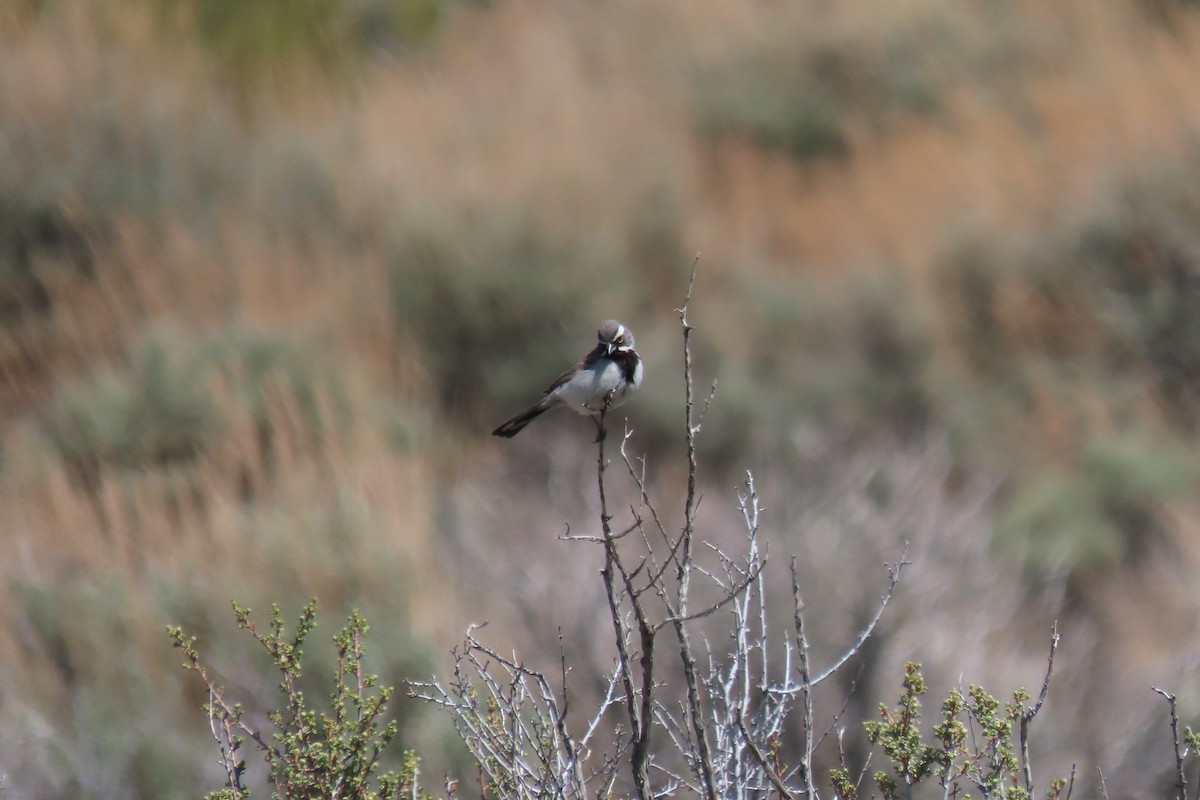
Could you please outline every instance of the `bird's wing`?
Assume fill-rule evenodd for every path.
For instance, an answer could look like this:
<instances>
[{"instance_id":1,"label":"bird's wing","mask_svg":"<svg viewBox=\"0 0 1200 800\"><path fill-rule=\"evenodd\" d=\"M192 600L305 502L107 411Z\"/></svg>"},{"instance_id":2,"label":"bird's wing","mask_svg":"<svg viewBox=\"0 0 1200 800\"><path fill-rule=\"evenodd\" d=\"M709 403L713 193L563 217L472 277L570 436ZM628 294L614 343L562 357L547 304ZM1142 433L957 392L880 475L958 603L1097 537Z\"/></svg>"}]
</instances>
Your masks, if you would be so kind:
<instances>
[{"instance_id":1,"label":"bird's wing","mask_svg":"<svg viewBox=\"0 0 1200 800\"><path fill-rule=\"evenodd\" d=\"M603 344L598 344L590 353L561 375L545 390L544 396L548 396L563 385L575 374L581 370L592 366L602 357L606 354L607 350Z\"/></svg>"}]
</instances>

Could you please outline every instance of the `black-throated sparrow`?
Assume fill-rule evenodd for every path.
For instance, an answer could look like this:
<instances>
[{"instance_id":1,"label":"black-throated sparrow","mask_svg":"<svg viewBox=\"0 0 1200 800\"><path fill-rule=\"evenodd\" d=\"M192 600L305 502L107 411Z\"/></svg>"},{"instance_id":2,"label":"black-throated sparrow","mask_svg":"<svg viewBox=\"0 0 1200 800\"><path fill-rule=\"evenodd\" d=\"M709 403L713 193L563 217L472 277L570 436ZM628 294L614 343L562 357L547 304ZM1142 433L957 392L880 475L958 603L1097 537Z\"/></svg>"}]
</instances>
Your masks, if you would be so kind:
<instances>
[{"instance_id":1,"label":"black-throated sparrow","mask_svg":"<svg viewBox=\"0 0 1200 800\"><path fill-rule=\"evenodd\" d=\"M538 403L505 422L493 431L493 435L508 438L513 437L535 418L558 405L564 405L581 414L595 415L606 409L612 409L626 401L640 385L643 375L642 361L634 348L634 336L623 324L611 319L602 323L598 331L598 344L588 355L552 383Z\"/></svg>"}]
</instances>

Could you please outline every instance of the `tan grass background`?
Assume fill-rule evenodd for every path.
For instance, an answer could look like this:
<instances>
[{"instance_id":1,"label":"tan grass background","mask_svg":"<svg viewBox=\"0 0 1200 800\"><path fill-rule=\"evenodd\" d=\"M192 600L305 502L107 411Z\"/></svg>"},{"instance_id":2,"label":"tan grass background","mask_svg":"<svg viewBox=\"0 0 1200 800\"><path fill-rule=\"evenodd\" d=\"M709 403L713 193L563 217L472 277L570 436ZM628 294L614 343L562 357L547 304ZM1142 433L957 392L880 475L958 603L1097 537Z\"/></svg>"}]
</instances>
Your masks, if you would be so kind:
<instances>
[{"instance_id":1,"label":"tan grass background","mask_svg":"<svg viewBox=\"0 0 1200 800\"><path fill-rule=\"evenodd\" d=\"M617 315L633 327L651 368L646 389L629 408L658 490L671 499L681 486L676 316L694 253L702 253L695 317L702 377L721 380L710 426L707 536L736 537L732 490L747 465L760 476L778 552L796 552L805 566L819 644L834 654L874 601L880 564L909 539L915 571L855 693L863 716L896 692L903 660L926 661L935 689L981 681L998 691L1040 681L1046 633L1058 618L1065 642L1041 740L1047 770L1104 770L1112 796L1157 792L1171 765L1163 708L1148 686L1166 682L1196 712L1196 439L1193 398L1170 399L1153 353L1130 344L1107 288L1090 293L1092 261L1043 286L1095 225L1133 230L1129 274L1200 271L1200 15L1183 4L1140 2L734 2L445 4L435 33L379 52L366 47L336 71L297 52L258 68L225 60L199 37L189 3L51 1L0 6L0 493L0 770L10 797L185 797L219 784L195 690L176 669L163 627L185 623L248 702L271 702L274 691L234 632L229 600L291 609L317 595L327 624L357 605L374 625L379 670L390 680L439 669L466 623L488 617L495 639L553 659L560 625L583 665L602 670L609 659L592 555L555 537L595 519L589 428L564 418L502 443L485 433L589 342L596 321ZM797 52L844 71L841 155L805 158L765 144L744 120L716 135L703 121L714 81L759 61L783 71ZM187 457L98 449L72 461L71 440L54 439L75 409L98 431L160 446L183 428L201 438ZM899 69L883 56L898 48L914 60L936 113L889 111L870 81ZM441 768L462 769L443 722L404 706L405 739ZM955 253L982 252L995 331L984 339L952 265ZM215 423L156 423L155 409L180 407L165 385L184 386ZM1021 516L1043 486L1051 498L1033 516L1083 532L1069 538ZM887 380L920 397L911 420L880 387ZM1147 517L1109 519L1111 494ZM1151 291L1150 322L1180 288ZM498 358L508 379L484 380L474 372ZM1167 326L1157 336L1183 349L1188 331ZM1107 544L1095 525L1128 538Z\"/></svg>"}]
</instances>

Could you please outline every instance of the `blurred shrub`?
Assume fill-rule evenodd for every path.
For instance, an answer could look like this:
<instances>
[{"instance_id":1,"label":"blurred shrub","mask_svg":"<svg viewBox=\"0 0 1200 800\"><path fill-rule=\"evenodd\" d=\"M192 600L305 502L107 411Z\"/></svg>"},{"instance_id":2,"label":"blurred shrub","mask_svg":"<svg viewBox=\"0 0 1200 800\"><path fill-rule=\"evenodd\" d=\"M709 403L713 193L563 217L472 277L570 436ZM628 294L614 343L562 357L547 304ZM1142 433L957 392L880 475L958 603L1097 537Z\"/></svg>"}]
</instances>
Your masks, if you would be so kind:
<instances>
[{"instance_id":1,"label":"blurred shrub","mask_svg":"<svg viewBox=\"0 0 1200 800\"><path fill-rule=\"evenodd\" d=\"M244 196L250 174L248 151L222 103L205 102L203 115L188 103L204 101L169 90L169 75L155 82L137 56L118 49L105 60L106 70L89 69L101 56L86 52L63 62L65 90L55 84L41 96L35 91L12 91L0 80L0 183L0 282L40 280L45 269L64 263L90 274L96 267L89 246L93 237L103 240L118 220L134 217L153 230L166 219L181 219L198 228L210 224L231 196ZM22 49L0 50L0 71L46 81ZM78 46L100 49L101 43L89 41Z\"/></svg>"},{"instance_id":2,"label":"blurred shrub","mask_svg":"<svg viewBox=\"0 0 1200 800\"><path fill-rule=\"evenodd\" d=\"M220 417L214 398L206 385L197 353L178 332L163 331L150 335L135 350L125 371L96 373L85 385L59 393L46 421L48 435L65 462L88 474L105 464L126 468L143 468L193 460L212 439L219 429Z\"/></svg>"},{"instance_id":3,"label":"blurred shrub","mask_svg":"<svg viewBox=\"0 0 1200 800\"><path fill-rule=\"evenodd\" d=\"M448 12L449 0L258 0L154 0L164 20L187 19L204 45L223 65L239 77L255 79L294 66L310 64L335 74L366 54L367 48L395 48L425 41L436 31Z\"/></svg>"},{"instance_id":4,"label":"blurred shrub","mask_svg":"<svg viewBox=\"0 0 1200 800\"><path fill-rule=\"evenodd\" d=\"M863 270L861 278L815 285L801 280L738 278L739 318L753 321L754 333L720 369L722 416L711 426L708 446L736 456L748 429L764 427L771 433L753 446L777 453L822 452L823 447L943 431L964 460L1009 475L1011 491L1000 497L998 543L1022 553L1030 565L1060 573L1131 559L1169 543L1172 507L1199 479L1182 449L1200 414L1200 196L1194 188L1195 162L1187 161L1169 171L1149 174L1087 208L1072 225L1022 240L976 239L952 248L935 267L929 293L891 269Z\"/></svg>"},{"instance_id":5,"label":"blurred shrub","mask_svg":"<svg viewBox=\"0 0 1200 800\"><path fill-rule=\"evenodd\" d=\"M390 398L380 401L376 406L375 411L390 444L399 452L411 452L416 450L427 441L434 424L434 416L428 408L415 406Z\"/></svg>"},{"instance_id":6,"label":"blurred shrub","mask_svg":"<svg viewBox=\"0 0 1200 800\"><path fill-rule=\"evenodd\" d=\"M755 347L745 360L744 370L731 363L721 369L722 416L740 413L762 427L764 413L776 421L768 426L774 445L791 442L793 437L778 435L789 428L801 440L818 431L820 440L807 443L818 448L833 441L895 435L906 438L921 432L932 419L933 409L926 382L931 354L915 297L898 281L873 272L865 272L839 286L816 285L800 279L759 281L747 276L739 281L738 292L747 306L743 318L757 321L756 341L770 344ZM741 380L749 383L745 390L737 388Z\"/></svg>"},{"instance_id":7,"label":"blurred shrub","mask_svg":"<svg viewBox=\"0 0 1200 800\"><path fill-rule=\"evenodd\" d=\"M1053 574L1107 566L1146 556L1155 546L1165 543L1160 517L1169 502L1195 492L1200 471L1185 445L1145 434L1128 432L1115 436L1098 438L1087 446L1077 469L1067 470L1047 465L1016 476L1016 489L1005 506L997 528L997 540L1002 549L1019 553L1030 567Z\"/></svg>"},{"instance_id":8,"label":"blurred shrub","mask_svg":"<svg viewBox=\"0 0 1200 800\"><path fill-rule=\"evenodd\" d=\"M20 796L183 798L200 782L201 762L188 756L189 750L202 744L204 736L184 734L176 723L191 703L164 688L181 683L169 672L170 657L165 651L152 656L139 649L137 622L147 615L120 580L97 580L79 576L59 583L17 580L9 586L7 594L13 615L22 620L18 652L9 653L4 679L11 680L25 667L23 688L8 684L0 708L7 729L27 732L21 738L3 736L5 753L23 767L7 775L8 787Z\"/></svg>"},{"instance_id":9,"label":"blurred shrub","mask_svg":"<svg viewBox=\"0 0 1200 800\"><path fill-rule=\"evenodd\" d=\"M377 0L370 2L357 4L355 26L356 38L364 44L394 49L398 46L426 41L437 32L445 21L451 9L451 0Z\"/></svg>"},{"instance_id":10,"label":"blurred shrub","mask_svg":"<svg viewBox=\"0 0 1200 800\"><path fill-rule=\"evenodd\" d=\"M1144 220L1134 217L1101 220L1085 228L1074 251L1077 272L1063 277L1064 281L1078 278L1063 290L1087 289L1087 300L1105 334L1107 359L1114 371L1148 365L1164 401L1173 413L1175 422L1194 430L1195 411L1200 405L1200 236L1196 232L1200 217L1200 206L1193 208L1187 220L1170 219Z\"/></svg>"},{"instance_id":11,"label":"blurred shrub","mask_svg":"<svg viewBox=\"0 0 1200 800\"><path fill-rule=\"evenodd\" d=\"M202 241L222 242L228 210L253 208L264 229L306 235L315 219L334 232L342 231L329 148L320 148L299 128L276 127L252 132L235 120L242 111L213 85L180 68L158 74L145 70L145 61L160 55L127 43L106 41L96 33L97 41L85 40L86 45L102 51L64 62L69 90L48 92L52 102L34 103L32 92L10 91L0 82L0 173L0 262L21 263L34 251L50 249L78 260L85 233L104 236L118 218L133 217L147 229L158 232L163 222L182 223L203 235ZM243 15L257 17L273 14L285 22L316 11L326 0L303 0L297 3L228 3L194 3L232 24ZM16 75L37 67L16 48L10 54L0 50L0 69ZM192 0L154 0L165 5L192 4ZM182 87L189 79L198 83L194 92ZM102 58L105 70L88 67ZM88 13L103 16L95 7Z\"/></svg>"},{"instance_id":12,"label":"blurred shrub","mask_svg":"<svg viewBox=\"0 0 1200 800\"><path fill-rule=\"evenodd\" d=\"M236 147L231 155L231 133L217 107L197 118L189 118L183 108L143 105L131 109L98 76L92 80L94 92L81 97L63 110L67 118L54 120L55 137L48 139L39 114L10 104L0 95L0 106L13 121L0 129L0 151L8 155L0 172L0 195L7 206L22 213L15 220L45 218L61 229L59 208L74 207L86 214L89 221L108 221L120 211L132 211L150 220L162 219L169 211L185 205L203 207L225 197L244 179L245 169ZM47 227L22 225L27 237ZM10 238L16 234L11 223L4 228Z\"/></svg>"},{"instance_id":13,"label":"blurred shrub","mask_svg":"<svg viewBox=\"0 0 1200 800\"><path fill-rule=\"evenodd\" d=\"M1198 475L1184 449L1200 409L1200 257L1200 195L1193 186L1200 164L1194 157L1122 184L1081 214L1073 225L1020 243L977 241L955 249L942 264L937 283L939 316L933 323L950 356L939 364L939 416L976 455L1013 472L1013 490L1003 504L998 541L1023 553L1030 563L1051 571L1070 571L1134 558L1167 541L1169 503L1195 488Z\"/></svg>"},{"instance_id":14,"label":"blurred shrub","mask_svg":"<svg viewBox=\"0 0 1200 800\"><path fill-rule=\"evenodd\" d=\"M279 687L262 676L260 666L219 612L233 596L258 603L268 596L286 596L290 608L311 588L298 582L241 573L236 565L199 569L191 563L182 574L168 566L147 586L81 575L62 582L31 578L11 582L5 589L7 614L17 621L16 649L6 654L6 669L0 673L0 749L7 763L21 763L22 770L8 772L5 788L23 797L81 797L174 798L195 797L196 788L216 781L207 753L213 744L208 724L197 713L208 697L179 671L179 659L160 638L167 623L181 623L200 640L233 698L256 708L275 707ZM428 671L427 645L413 635L400 593L395 591L397 561L375 557L380 575L370 573L371 589L360 592L356 579L363 557L338 575L345 595L322 600L331 613L349 614L354 604L389 623L373 635L377 647L370 668L389 683ZM296 684L318 711L327 707L327 676L333 674L337 659L333 648L314 647L305 659L308 671ZM402 740L430 727L421 708L406 698L396 699L383 721L396 725ZM294 528L287 547L272 548L273 564L303 569L307 548L322 541ZM401 754L390 754L382 760L384 770L399 768ZM390 570L390 592L383 587L382 573Z\"/></svg>"},{"instance_id":15,"label":"blurred shrub","mask_svg":"<svg viewBox=\"0 0 1200 800\"><path fill-rule=\"evenodd\" d=\"M27 204L20 199L0 194L0 324L9 326L22 316L46 314L52 302L45 281L45 272L49 267L72 268L89 274L93 268L92 253L83 233L60 209L35 202Z\"/></svg>"},{"instance_id":16,"label":"blurred shrub","mask_svg":"<svg viewBox=\"0 0 1200 800\"><path fill-rule=\"evenodd\" d=\"M701 68L696 83L697 109L702 129L717 137L744 136L768 149L780 150L801 161L844 156L848 151L850 130L857 125L882 126L895 115L935 115L941 108L934 77L923 55L923 42L897 36L877 51L868 43L848 37L836 41L806 42L802 36L781 35L776 41L722 63Z\"/></svg>"},{"instance_id":17,"label":"blurred shrub","mask_svg":"<svg viewBox=\"0 0 1200 800\"><path fill-rule=\"evenodd\" d=\"M763 147L782 151L800 160L845 156L848 150L848 122L837 98L818 79L802 74L798 76L770 63L760 63L752 59L747 63L724 66L698 78L701 127L713 137L744 136Z\"/></svg>"},{"instance_id":18,"label":"blurred shrub","mask_svg":"<svg viewBox=\"0 0 1200 800\"><path fill-rule=\"evenodd\" d=\"M1200 193L1179 187L1177 179L1157 175L1140 185L1122 187L1113 193L1116 201L1085 214L1075 226L1013 247L1007 243L979 241L956 247L940 265L936 284L940 313L935 323L965 370L980 388L1008 393L1031 411L1034 400L1061 393L1040 391L1045 379L1071 382L1127 413L1132 393L1121 388L1128 382L1149 383L1155 400L1171 417L1171 423L1191 431L1200 399L1200 277ZM1183 164L1194 176L1200 164Z\"/></svg>"},{"instance_id":19,"label":"blurred shrub","mask_svg":"<svg viewBox=\"0 0 1200 800\"><path fill-rule=\"evenodd\" d=\"M299 341L294 336L277 331L234 328L208 340L199 351L202 369L214 371L232 391L236 411L249 417L256 433L262 463L269 466L275 461L275 451L272 414L282 402L295 408L310 441L319 446L326 437L337 434L350 424L351 411L345 388L337 370L323 355L316 343Z\"/></svg>"},{"instance_id":20,"label":"blurred shrub","mask_svg":"<svg viewBox=\"0 0 1200 800\"><path fill-rule=\"evenodd\" d=\"M1086 38L1071 15L1052 14L1010 3L965 4L936 0L902 14L851 13L815 24L811 13L781 14L767 38L717 62L699 65L692 90L699 127L714 137L742 137L765 148L786 153L801 161L845 157L853 134L865 132L886 133L899 120L912 117L950 121L945 98L964 89L985 102L1000 104L1024 125L1034 122L1026 94L1032 76L1064 67L1071 51L1063 45Z\"/></svg>"},{"instance_id":21,"label":"blurred shrub","mask_svg":"<svg viewBox=\"0 0 1200 800\"><path fill-rule=\"evenodd\" d=\"M1175 30L1181 25L1186 23L1186 19L1181 17L1181 13L1200 9L1200 0L1135 0L1135 8L1149 20L1170 30Z\"/></svg>"},{"instance_id":22,"label":"blurred shrub","mask_svg":"<svg viewBox=\"0 0 1200 800\"><path fill-rule=\"evenodd\" d=\"M218 336L195 339L169 327L151 331L136 348L123 368L98 371L82 385L59 392L45 421L46 432L61 458L89 483L101 468L142 469L190 462L215 443L232 416L246 416L254 427L261 464L270 468L276 458L275 427L280 420L273 415L281 404L296 409L302 430L316 447L350 421L349 404L337 371L314 351L313 345L303 345L280 333L235 329ZM233 405L223 405L214 391L216 378L230 390Z\"/></svg>"}]
</instances>

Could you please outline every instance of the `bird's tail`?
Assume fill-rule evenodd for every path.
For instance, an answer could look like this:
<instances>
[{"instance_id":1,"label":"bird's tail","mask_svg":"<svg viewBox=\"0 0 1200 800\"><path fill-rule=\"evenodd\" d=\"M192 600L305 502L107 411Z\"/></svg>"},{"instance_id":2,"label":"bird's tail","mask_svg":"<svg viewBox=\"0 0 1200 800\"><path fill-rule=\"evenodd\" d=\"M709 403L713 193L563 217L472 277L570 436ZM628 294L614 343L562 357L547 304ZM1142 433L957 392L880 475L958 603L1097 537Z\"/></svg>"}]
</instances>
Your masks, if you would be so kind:
<instances>
[{"instance_id":1,"label":"bird's tail","mask_svg":"<svg viewBox=\"0 0 1200 800\"><path fill-rule=\"evenodd\" d=\"M534 406L503 423L493 431L491 435L507 438L512 438L537 417L548 410L548 406L539 405Z\"/></svg>"}]
</instances>

